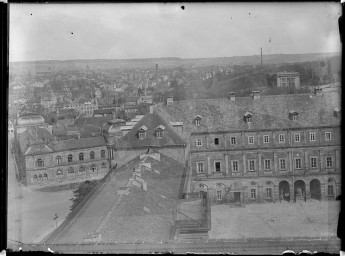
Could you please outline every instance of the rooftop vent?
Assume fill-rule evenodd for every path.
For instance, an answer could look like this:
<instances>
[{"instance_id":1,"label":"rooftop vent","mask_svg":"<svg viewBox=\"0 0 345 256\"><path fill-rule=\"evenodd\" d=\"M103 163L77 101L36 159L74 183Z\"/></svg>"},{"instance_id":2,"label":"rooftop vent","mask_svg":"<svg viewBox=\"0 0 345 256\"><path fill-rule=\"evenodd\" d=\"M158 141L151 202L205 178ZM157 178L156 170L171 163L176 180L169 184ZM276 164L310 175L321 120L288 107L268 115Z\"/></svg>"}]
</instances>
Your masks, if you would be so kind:
<instances>
[{"instance_id":1,"label":"rooftop vent","mask_svg":"<svg viewBox=\"0 0 345 256\"><path fill-rule=\"evenodd\" d=\"M235 101L235 92L229 92L229 98L231 101Z\"/></svg>"},{"instance_id":2,"label":"rooftop vent","mask_svg":"<svg viewBox=\"0 0 345 256\"><path fill-rule=\"evenodd\" d=\"M252 95L254 100L260 99L260 91L252 91Z\"/></svg>"}]
</instances>

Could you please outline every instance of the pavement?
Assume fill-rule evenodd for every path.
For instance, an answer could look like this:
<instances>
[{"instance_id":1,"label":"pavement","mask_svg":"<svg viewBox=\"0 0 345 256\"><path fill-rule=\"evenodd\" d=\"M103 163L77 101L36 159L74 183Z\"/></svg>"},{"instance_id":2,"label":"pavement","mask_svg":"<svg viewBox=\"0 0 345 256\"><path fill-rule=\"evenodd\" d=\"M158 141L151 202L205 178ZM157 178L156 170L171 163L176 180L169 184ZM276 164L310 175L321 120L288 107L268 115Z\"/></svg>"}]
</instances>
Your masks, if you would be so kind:
<instances>
[{"instance_id":1,"label":"pavement","mask_svg":"<svg viewBox=\"0 0 345 256\"><path fill-rule=\"evenodd\" d=\"M10 149L11 144L9 141L8 156L8 215L8 245L15 244L16 242L33 243L38 242L55 229L56 225L60 225L67 216L69 212L72 203L70 200L73 196L73 190L66 190L55 192L48 192L36 191L19 183L16 178L16 173L17 171L15 161ZM56 213L58 216L57 222L53 219Z\"/></svg>"},{"instance_id":2,"label":"pavement","mask_svg":"<svg viewBox=\"0 0 345 256\"><path fill-rule=\"evenodd\" d=\"M211 211L211 229L209 233L210 239L235 239L239 238L288 237L295 237L300 236L305 237L336 236L337 227L340 204L338 201L325 201L311 200L306 202L288 203L289 202L275 203L253 204L248 204L243 207L231 207L228 205L213 205Z\"/></svg>"}]
</instances>

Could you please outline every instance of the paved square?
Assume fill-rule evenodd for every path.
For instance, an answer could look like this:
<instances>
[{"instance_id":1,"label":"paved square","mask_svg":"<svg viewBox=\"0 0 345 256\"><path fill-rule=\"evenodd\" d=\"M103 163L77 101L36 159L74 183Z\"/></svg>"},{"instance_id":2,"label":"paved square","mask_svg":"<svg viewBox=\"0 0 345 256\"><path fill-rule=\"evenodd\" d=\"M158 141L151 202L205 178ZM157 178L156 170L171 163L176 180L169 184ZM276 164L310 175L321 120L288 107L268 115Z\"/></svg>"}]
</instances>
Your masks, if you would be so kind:
<instances>
[{"instance_id":1,"label":"paved square","mask_svg":"<svg viewBox=\"0 0 345 256\"><path fill-rule=\"evenodd\" d=\"M286 202L280 203L248 204L243 207L231 207L228 205L218 205L212 206L211 217L211 231L209 231L209 237L213 239L224 239L256 237L286 237L307 236L311 237L326 236L336 236L340 203L337 201L321 201L312 200L305 202L290 203Z\"/></svg>"}]
</instances>

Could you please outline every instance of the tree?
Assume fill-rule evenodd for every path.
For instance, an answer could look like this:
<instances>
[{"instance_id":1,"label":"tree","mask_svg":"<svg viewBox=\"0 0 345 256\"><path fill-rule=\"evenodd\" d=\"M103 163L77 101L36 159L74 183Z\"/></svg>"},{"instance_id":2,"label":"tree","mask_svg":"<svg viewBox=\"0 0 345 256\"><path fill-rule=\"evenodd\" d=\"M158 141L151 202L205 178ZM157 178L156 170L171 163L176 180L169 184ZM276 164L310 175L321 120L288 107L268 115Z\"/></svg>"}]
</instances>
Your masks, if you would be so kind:
<instances>
[{"instance_id":1,"label":"tree","mask_svg":"<svg viewBox=\"0 0 345 256\"><path fill-rule=\"evenodd\" d=\"M100 181L96 180L90 181L88 180L83 183L80 184L78 188L74 191L73 192L74 197L71 199L70 200L72 201L72 205L70 209L71 211L75 209L76 207L90 192L98 183Z\"/></svg>"}]
</instances>

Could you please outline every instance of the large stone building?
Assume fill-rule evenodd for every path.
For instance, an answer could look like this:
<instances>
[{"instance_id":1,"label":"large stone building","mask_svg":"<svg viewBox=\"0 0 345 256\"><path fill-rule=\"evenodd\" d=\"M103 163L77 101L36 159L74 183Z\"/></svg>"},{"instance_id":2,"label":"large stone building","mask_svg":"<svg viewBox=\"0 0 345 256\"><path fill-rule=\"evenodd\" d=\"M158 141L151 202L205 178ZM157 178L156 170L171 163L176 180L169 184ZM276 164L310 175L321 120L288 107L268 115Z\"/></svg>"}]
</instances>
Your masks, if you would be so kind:
<instances>
[{"instance_id":1,"label":"large stone building","mask_svg":"<svg viewBox=\"0 0 345 256\"><path fill-rule=\"evenodd\" d=\"M193 100L175 102L171 101L167 104L155 105L155 112L167 120L184 122L182 136L188 140L190 148L189 161L192 183L191 190L195 192L202 191L207 191L209 196L216 202L257 202L287 200L287 201L334 198L340 194L340 176L341 172L340 161L340 96L337 92L323 93L319 90L312 94L261 96L259 92L254 92L252 97L237 97L233 94L228 98L221 99Z\"/></svg>"},{"instance_id":2,"label":"large stone building","mask_svg":"<svg viewBox=\"0 0 345 256\"><path fill-rule=\"evenodd\" d=\"M36 184L47 185L54 183L76 182L88 179L95 179L102 178L109 170L110 165L108 149L106 138L102 136L85 138L62 140L57 140L55 136L50 133L42 117L35 115L18 118L15 134L15 145L17 149L16 159L19 170L21 182L27 185L32 185Z\"/></svg>"}]
</instances>

